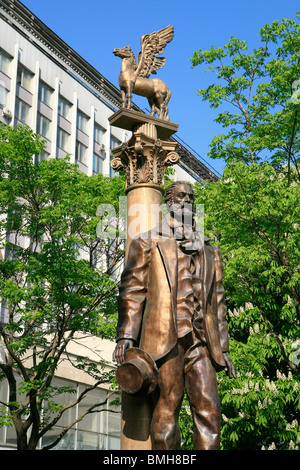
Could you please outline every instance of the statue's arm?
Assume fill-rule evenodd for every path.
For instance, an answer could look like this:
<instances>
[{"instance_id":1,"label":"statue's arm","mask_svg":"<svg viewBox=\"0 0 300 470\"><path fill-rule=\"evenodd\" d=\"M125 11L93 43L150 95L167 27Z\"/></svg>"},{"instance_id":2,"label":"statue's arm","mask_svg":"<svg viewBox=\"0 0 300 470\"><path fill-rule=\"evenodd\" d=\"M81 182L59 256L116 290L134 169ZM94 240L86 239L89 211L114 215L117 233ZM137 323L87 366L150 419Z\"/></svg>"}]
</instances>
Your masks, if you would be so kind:
<instances>
[{"instance_id":1,"label":"statue's arm","mask_svg":"<svg viewBox=\"0 0 300 470\"><path fill-rule=\"evenodd\" d=\"M219 334L222 350L224 352L228 351L229 344L228 335L228 324L226 319L226 315L227 309L225 299L225 293L223 285L223 267L221 251L219 247L215 247L215 258L216 280L216 284L217 306L217 312L218 320Z\"/></svg>"},{"instance_id":2,"label":"statue's arm","mask_svg":"<svg viewBox=\"0 0 300 470\"><path fill-rule=\"evenodd\" d=\"M113 353L113 358L112 356L113 361L117 362L118 365L121 365L125 360L125 354L127 349L134 346L134 341L129 339L122 339L117 342L117 344Z\"/></svg>"},{"instance_id":3,"label":"statue's arm","mask_svg":"<svg viewBox=\"0 0 300 470\"><path fill-rule=\"evenodd\" d=\"M215 247L215 256L216 278L217 307L218 313L218 318L219 334L221 346L223 353L224 358L226 365L226 372L229 378L236 377L235 369L231 360L227 353L229 346L228 324L226 319L226 315L227 309L225 299L225 293L223 285L223 266L221 250L217 247Z\"/></svg>"},{"instance_id":4,"label":"statue's arm","mask_svg":"<svg viewBox=\"0 0 300 470\"><path fill-rule=\"evenodd\" d=\"M137 344L140 332L145 301L147 294L149 264L151 255L151 240L139 238L131 242L125 267L121 277L118 300L117 345L113 357L118 363L122 363L124 360L126 349Z\"/></svg>"}]
</instances>

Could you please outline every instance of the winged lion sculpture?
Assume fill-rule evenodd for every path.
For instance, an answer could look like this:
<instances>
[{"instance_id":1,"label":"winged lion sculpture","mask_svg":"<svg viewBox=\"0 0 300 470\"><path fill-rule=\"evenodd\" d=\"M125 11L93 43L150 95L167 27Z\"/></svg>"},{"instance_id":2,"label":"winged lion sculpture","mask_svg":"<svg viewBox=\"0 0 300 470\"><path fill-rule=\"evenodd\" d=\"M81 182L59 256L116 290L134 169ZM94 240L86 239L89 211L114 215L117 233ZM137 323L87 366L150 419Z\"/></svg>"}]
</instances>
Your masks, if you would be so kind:
<instances>
[{"instance_id":1,"label":"winged lion sculpture","mask_svg":"<svg viewBox=\"0 0 300 470\"><path fill-rule=\"evenodd\" d=\"M156 74L156 71L164 66L166 61L165 57L158 57L163 53L166 46L174 37L174 27L170 25L160 30L141 37L141 50L136 58L130 46L126 46L122 48L113 50L114 55L122 58L121 70L119 77L119 82L122 98L122 106L125 108L131 108L132 104L132 93L146 97L151 108L151 114L153 117L157 113L158 117L165 120L169 120L169 114L168 105L171 95L171 91L162 80L155 78L149 78L150 74Z\"/></svg>"}]
</instances>

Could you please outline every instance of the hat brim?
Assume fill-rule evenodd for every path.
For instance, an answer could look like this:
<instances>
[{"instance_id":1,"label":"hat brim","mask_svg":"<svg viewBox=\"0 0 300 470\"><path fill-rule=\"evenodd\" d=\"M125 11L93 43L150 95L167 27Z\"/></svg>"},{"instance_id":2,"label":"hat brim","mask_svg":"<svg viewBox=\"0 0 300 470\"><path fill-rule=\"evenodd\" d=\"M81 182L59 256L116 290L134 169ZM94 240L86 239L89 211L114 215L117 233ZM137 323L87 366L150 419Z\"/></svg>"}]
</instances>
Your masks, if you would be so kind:
<instances>
[{"instance_id":1,"label":"hat brim","mask_svg":"<svg viewBox=\"0 0 300 470\"><path fill-rule=\"evenodd\" d=\"M149 394L156 388L158 380L158 369L155 362L151 356L145 351L135 347L127 349L125 356L125 361L117 370L117 379L123 391L135 396L141 396ZM137 378L136 373L139 367L137 364L133 364L138 361L143 364L143 368L146 368L147 372L147 376L145 379L145 370ZM129 383L132 379L135 383ZM141 377L143 374L143 381L141 381ZM140 383L138 387L136 381ZM136 372L134 372L133 367Z\"/></svg>"},{"instance_id":2,"label":"hat brim","mask_svg":"<svg viewBox=\"0 0 300 470\"><path fill-rule=\"evenodd\" d=\"M126 351L125 356L125 360L126 362L136 357L138 357L144 360L149 366L151 368L158 371L155 361L153 359L150 354L143 350L139 348L135 347L132 347L127 350Z\"/></svg>"}]
</instances>

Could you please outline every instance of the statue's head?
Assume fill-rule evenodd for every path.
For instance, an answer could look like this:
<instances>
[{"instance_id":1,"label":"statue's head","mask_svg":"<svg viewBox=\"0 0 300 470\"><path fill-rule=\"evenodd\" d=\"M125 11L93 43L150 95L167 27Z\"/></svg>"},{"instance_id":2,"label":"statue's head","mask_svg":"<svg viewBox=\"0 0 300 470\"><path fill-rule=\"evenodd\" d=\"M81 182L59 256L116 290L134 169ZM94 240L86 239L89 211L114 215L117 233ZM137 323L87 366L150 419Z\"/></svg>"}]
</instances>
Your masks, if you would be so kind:
<instances>
[{"instance_id":1,"label":"statue's head","mask_svg":"<svg viewBox=\"0 0 300 470\"><path fill-rule=\"evenodd\" d=\"M113 54L121 58L128 58L132 57L133 53L133 52L130 46L126 46L122 48L116 48L113 50Z\"/></svg>"},{"instance_id":2,"label":"statue's head","mask_svg":"<svg viewBox=\"0 0 300 470\"><path fill-rule=\"evenodd\" d=\"M194 203L194 195L193 190L191 186L188 182L184 181L176 181L170 185L166 191L165 198L165 202L169 211L171 216L180 221L185 223L192 224L192 220L195 212Z\"/></svg>"}]
</instances>

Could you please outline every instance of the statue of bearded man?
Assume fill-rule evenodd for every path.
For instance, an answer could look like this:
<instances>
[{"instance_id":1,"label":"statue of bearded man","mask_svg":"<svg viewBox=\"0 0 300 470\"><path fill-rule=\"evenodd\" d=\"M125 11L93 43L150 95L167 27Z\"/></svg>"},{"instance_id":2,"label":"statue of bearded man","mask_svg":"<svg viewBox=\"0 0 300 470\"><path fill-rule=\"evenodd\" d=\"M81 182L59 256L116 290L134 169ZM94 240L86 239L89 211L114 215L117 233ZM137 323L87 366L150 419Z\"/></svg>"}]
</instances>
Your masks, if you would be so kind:
<instances>
[{"instance_id":1,"label":"statue of bearded man","mask_svg":"<svg viewBox=\"0 0 300 470\"><path fill-rule=\"evenodd\" d=\"M180 434L178 419L185 389L189 400L194 424L194 450L217 450L220 445L220 405L217 386L216 372L225 369L230 378L235 377L234 367L227 353L229 345L222 277L222 261L220 249L210 244L208 238L203 236L196 225L194 217L194 195L191 187L187 182L177 181L168 188L165 199L169 212L159 225L149 232L139 236L131 242L126 265L122 275L118 300L118 308L117 343L113 357L119 366L125 362L127 349L135 346L140 348L151 356L158 369L158 383L151 395L153 406L151 428L152 450L180 449Z\"/></svg>"}]
</instances>

